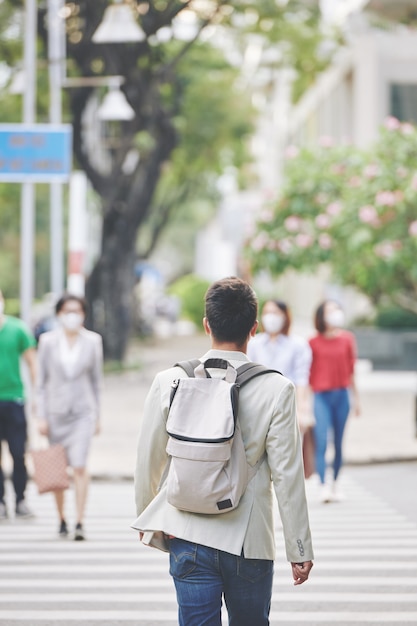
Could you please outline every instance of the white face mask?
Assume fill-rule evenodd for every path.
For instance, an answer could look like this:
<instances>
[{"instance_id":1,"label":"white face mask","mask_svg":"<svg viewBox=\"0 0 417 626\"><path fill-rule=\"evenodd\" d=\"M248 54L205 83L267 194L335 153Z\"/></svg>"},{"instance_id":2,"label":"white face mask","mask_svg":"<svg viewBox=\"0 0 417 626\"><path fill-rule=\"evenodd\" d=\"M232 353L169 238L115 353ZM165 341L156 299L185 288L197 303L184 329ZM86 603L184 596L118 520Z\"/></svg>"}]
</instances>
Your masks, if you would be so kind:
<instances>
[{"instance_id":1,"label":"white face mask","mask_svg":"<svg viewBox=\"0 0 417 626\"><path fill-rule=\"evenodd\" d=\"M80 329L82 325L85 317L81 314L72 312L70 313L63 313L59 315L59 320L63 327L67 330L76 330Z\"/></svg>"},{"instance_id":2,"label":"white face mask","mask_svg":"<svg viewBox=\"0 0 417 626\"><path fill-rule=\"evenodd\" d=\"M285 323L285 319L283 315L271 313L267 313L262 316L262 325L265 331L269 334L275 334L279 333L282 329Z\"/></svg>"},{"instance_id":3,"label":"white face mask","mask_svg":"<svg viewBox=\"0 0 417 626\"><path fill-rule=\"evenodd\" d=\"M324 320L327 325L333 328L342 328L345 324L345 317L344 312L340 309L336 309L326 314Z\"/></svg>"}]
</instances>

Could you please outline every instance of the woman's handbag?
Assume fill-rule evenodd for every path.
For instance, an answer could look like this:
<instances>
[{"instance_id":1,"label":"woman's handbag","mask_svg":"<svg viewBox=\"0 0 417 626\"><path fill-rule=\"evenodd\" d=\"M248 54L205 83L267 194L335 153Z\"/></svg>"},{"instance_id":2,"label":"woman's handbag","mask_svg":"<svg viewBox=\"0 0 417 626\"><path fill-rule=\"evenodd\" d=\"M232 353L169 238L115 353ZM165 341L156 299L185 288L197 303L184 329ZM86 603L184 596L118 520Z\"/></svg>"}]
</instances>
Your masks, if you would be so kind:
<instances>
[{"instance_id":1,"label":"woman's handbag","mask_svg":"<svg viewBox=\"0 0 417 626\"><path fill-rule=\"evenodd\" d=\"M30 452L34 468L34 481L37 486L39 494L61 490L69 488L69 477L67 471L67 460L64 447L60 444L54 444L47 448Z\"/></svg>"}]
</instances>

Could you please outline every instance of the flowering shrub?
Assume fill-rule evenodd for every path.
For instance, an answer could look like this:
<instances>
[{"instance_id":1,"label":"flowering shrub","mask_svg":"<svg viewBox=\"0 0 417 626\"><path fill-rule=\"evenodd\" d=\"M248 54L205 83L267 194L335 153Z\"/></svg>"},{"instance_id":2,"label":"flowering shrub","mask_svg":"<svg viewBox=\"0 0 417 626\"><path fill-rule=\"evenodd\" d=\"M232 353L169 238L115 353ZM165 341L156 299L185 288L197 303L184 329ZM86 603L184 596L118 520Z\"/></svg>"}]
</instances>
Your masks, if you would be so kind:
<instances>
[{"instance_id":1,"label":"flowering shrub","mask_svg":"<svg viewBox=\"0 0 417 626\"><path fill-rule=\"evenodd\" d=\"M355 286L368 295L376 305L386 301L417 312L417 130L410 124L404 124L392 117L387 119L376 143L367 152L352 146L334 147L327 136L315 150L290 148L287 152L286 180L282 195L275 206L263 211L255 232L247 243L246 252L254 272L267 268L274 275L282 274L287 268L315 271L321 263L330 263L336 280L343 284Z\"/></svg>"}]
</instances>

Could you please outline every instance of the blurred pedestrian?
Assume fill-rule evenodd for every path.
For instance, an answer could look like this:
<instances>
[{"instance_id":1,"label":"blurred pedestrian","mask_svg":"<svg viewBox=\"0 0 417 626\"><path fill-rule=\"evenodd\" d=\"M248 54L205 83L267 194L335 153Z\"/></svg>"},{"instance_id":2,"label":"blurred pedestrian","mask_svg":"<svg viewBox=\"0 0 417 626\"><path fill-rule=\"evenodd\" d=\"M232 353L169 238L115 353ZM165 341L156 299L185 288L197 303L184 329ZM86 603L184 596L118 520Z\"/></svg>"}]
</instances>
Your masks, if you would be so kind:
<instances>
[{"instance_id":1,"label":"blurred pedestrian","mask_svg":"<svg viewBox=\"0 0 417 626\"><path fill-rule=\"evenodd\" d=\"M310 340L313 357L310 376L310 383L314 396L314 407L315 425L314 429L316 453L316 468L321 484L320 501L325 502L340 500L342 496L338 487L338 478L342 463L342 448L344 431L350 410L350 391L352 402L352 408L355 415L360 415L359 399L354 379L354 371L356 356L356 343L353 334L343 329L345 322L345 315L339 304L332 300L326 300L319 305L315 314L315 327L318 334ZM326 482L326 452L330 433L332 434L334 447L333 478L331 485Z\"/></svg>"},{"instance_id":2,"label":"blurred pedestrian","mask_svg":"<svg viewBox=\"0 0 417 626\"><path fill-rule=\"evenodd\" d=\"M314 446L312 428L314 424L310 402L309 378L312 354L308 341L301 337L290 333L291 325L291 313L289 307L284 301L269 298L262 307L261 321L264 332L259 333L248 342L248 357L252 360L279 371L293 382L296 388L297 408L297 417L300 429L303 436L303 453L306 478L314 472Z\"/></svg>"},{"instance_id":3,"label":"blurred pedestrian","mask_svg":"<svg viewBox=\"0 0 417 626\"><path fill-rule=\"evenodd\" d=\"M170 552L170 572L174 580L179 608L179 622L180 626L203 625L220 626L223 595L229 615L229 623L241 626L266 626L269 622L275 552L274 528L271 484L275 490L283 527L287 557L290 562L295 586L304 583L309 577L313 558L304 483L299 432L296 423L294 386L290 380L273 372L256 378L242 388L239 395L239 420L248 462L253 466L264 458L235 510L218 514L204 515L180 510L168 503L166 481L160 484L169 457L166 451L168 437L166 423L173 380L187 375L179 366L158 373L147 397L138 444L135 484L138 519L133 526L139 530L143 541ZM210 335L212 347L200 360L217 359L228 360L235 369L249 361L246 354L248 341L256 332L257 299L251 287L240 279L233 277L219 280L210 286L205 297L206 315L203 322L206 333Z\"/></svg>"},{"instance_id":4,"label":"blurred pedestrian","mask_svg":"<svg viewBox=\"0 0 417 626\"><path fill-rule=\"evenodd\" d=\"M36 375L36 366L35 339L24 322L15 317L4 314L5 300L0 290L0 445L2 440L7 441L13 463L13 474L12 479L16 498L15 515L19 518L28 518L34 516L25 501L25 491L27 483L27 472L25 462L25 448L27 437L27 423L25 411L25 399L24 386L21 374L20 361L22 356L28 365L31 382L34 386ZM8 515L5 499L4 475L0 465L0 520L7 519Z\"/></svg>"},{"instance_id":5,"label":"blurred pedestrian","mask_svg":"<svg viewBox=\"0 0 417 626\"><path fill-rule=\"evenodd\" d=\"M100 402L100 392L102 372L102 340L99 334L86 330L83 326L86 313L86 304L84 299L70 294L64 294L56 304L56 313L60 328L41 334L38 349L39 373L38 378L37 411L39 432L48 437L51 444L61 443L66 450L68 465L72 468L75 492L76 512L77 516L74 539L81 540L85 539L83 525L89 478L86 465L92 437L99 432ZM57 509L60 520L59 534L63 537L69 535L64 506L64 490L54 492Z\"/></svg>"}]
</instances>

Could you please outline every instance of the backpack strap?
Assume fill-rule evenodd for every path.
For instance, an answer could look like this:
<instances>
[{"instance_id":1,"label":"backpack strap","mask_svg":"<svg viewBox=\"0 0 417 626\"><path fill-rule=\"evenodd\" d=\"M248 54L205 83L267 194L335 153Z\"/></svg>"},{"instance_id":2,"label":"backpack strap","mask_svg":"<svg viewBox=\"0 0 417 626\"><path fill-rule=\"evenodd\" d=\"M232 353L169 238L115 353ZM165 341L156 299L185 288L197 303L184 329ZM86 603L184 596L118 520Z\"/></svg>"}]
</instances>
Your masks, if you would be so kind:
<instances>
[{"instance_id":1,"label":"backpack strap","mask_svg":"<svg viewBox=\"0 0 417 626\"><path fill-rule=\"evenodd\" d=\"M197 359L191 359L193 360L183 361L177 362L173 367L177 366L183 369L189 377L193 378L194 377L194 372L195 368L199 366L201 363L201 361Z\"/></svg>"},{"instance_id":2,"label":"backpack strap","mask_svg":"<svg viewBox=\"0 0 417 626\"><path fill-rule=\"evenodd\" d=\"M241 387L252 379L260 375L263 375L269 373L277 373L281 375L283 374L277 370L271 369L257 363L249 362L241 366L237 369L238 375L236 381ZM189 377L194 377L194 370L201 364L201 360L196 359L177 362L175 365L182 368Z\"/></svg>"},{"instance_id":3,"label":"backpack strap","mask_svg":"<svg viewBox=\"0 0 417 626\"><path fill-rule=\"evenodd\" d=\"M269 373L276 373L282 375L282 373L277 370L271 369L264 366L256 363L251 362L243 365L238 368L238 374L236 382L241 386L244 385L255 377Z\"/></svg>"},{"instance_id":4,"label":"backpack strap","mask_svg":"<svg viewBox=\"0 0 417 626\"><path fill-rule=\"evenodd\" d=\"M238 375L236 381L241 387L254 378L258 376L270 373L275 373L281 375L283 374L277 370L274 370L253 362L248 362L238 368ZM249 479L248 482L254 477L261 465L267 457L266 450L265 450L261 457L254 466L248 465L248 475Z\"/></svg>"}]
</instances>

